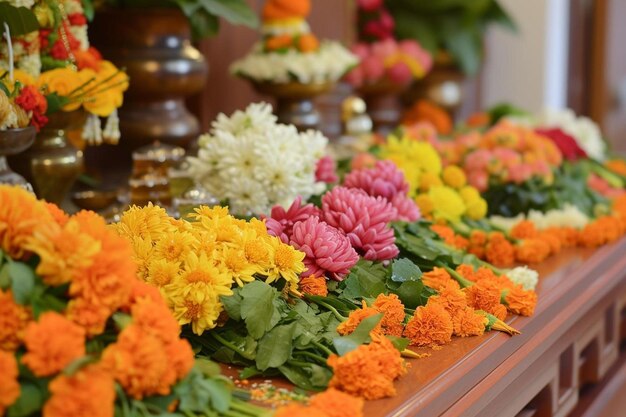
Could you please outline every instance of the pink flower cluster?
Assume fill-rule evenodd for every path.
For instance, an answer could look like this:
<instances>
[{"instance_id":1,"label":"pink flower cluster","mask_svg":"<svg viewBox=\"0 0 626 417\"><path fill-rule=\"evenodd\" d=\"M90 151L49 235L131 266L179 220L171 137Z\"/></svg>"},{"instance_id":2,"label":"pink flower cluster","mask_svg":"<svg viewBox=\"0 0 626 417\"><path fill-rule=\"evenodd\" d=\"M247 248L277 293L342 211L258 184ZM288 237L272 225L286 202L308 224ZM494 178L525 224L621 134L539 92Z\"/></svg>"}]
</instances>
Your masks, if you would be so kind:
<instances>
[{"instance_id":1,"label":"pink flower cluster","mask_svg":"<svg viewBox=\"0 0 626 417\"><path fill-rule=\"evenodd\" d=\"M383 5L383 0L358 0L357 4L358 8L358 16L361 39L378 40L385 40L393 37L393 32L395 28L395 22L392 16Z\"/></svg>"},{"instance_id":2,"label":"pink flower cluster","mask_svg":"<svg viewBox=\"0 0 626 417\"><path fill-rule=\"evenodd\" d=\"M327 155L318 160L316 167L316 181L323 182L329 184L337 183L338 179L336 168L336 164L335 160L331 157Z\"/></svg>"},{"instance_id":3,"label":"pink flower cluster","mask_svg":"<svg viewBox=\"0 0 626 417\"><path fill-rule=\"evenodd\" d=\"M344 180L344 186L348 188L354 188L363 190L369 195L375 197L382 197L388 200L397 211L397 217L392 220L397 221L407 221L412 222L420 219L420 213L419 209L414 201L408 197L409 185L404 176L403 172L391 161L378 161L374 168L354 170L348 174Z\"/></svg>"},{"instance_id":4,"label":"pink flower cluster","mask_svg":"<svg viewBox=\"0 0 626 417\"><path fill-rule=\"evenodd\" d=\"M397 85L406 85L416 79L422 78L432 67L432 56L415 41L409 40L398 42L391 38L371 43L357 43L350 50L360 58L360 64L354 68L346 75L345 80L354 87L358 88L365 84L374 84L386 80Z\"/></svg>"}]
</instances>

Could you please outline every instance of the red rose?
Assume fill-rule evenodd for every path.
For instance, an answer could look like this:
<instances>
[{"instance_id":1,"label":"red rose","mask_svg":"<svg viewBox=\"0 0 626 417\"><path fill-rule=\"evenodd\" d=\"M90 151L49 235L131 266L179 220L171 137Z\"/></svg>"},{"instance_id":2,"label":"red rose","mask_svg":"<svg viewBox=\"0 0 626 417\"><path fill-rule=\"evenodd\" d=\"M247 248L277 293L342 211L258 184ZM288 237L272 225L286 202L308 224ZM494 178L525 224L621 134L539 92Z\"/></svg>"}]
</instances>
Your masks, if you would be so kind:
<instances>
[{"instance_id":1,"label":"red rose","mask_svg":"<svg viewBox=\"0 0 626 417\"><path fill-rule=\"evenodd\" d=\"M27 112L33 111L31 112L45 113L47 110L47 102L45 98L39 91L35 86L26 86L21 89L20 94L16 97L15 102L17 104L23 109Z\"/></svg>"},{"instance_id":2,"label":"red rose","mask_svg":"<svg viewBox=\"0 0 626 417\"><path fill-rule=\"evenodd\" d=\"M573 137L562 130L558 128L552 128L548 129L536 129L535 132L548 138L559 148L565 159L573 161L582 158L586 158L587 156L586 152L581 148Z\"/></svg>"}]
</instances>

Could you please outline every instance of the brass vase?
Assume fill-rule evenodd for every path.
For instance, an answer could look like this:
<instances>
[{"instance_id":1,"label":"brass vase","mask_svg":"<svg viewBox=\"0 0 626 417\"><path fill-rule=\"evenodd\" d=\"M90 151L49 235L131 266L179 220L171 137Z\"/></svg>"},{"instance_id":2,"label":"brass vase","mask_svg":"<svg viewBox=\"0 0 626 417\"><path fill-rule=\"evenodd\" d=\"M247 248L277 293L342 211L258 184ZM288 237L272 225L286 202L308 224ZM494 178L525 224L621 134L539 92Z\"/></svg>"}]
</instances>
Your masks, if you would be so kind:
<instances>
[{"instance_id":1,"label":"brass vase","mask_svg":"<svg viewBox=\"0 0 626 417\"><path fill-rule=\"evenodd\" d=\"M357 89L357 94L364 99L367 107L367 111L372 120L375 132L385 135L389 133L398 126L401 119L402 112L402 108L399 97L401 93L408 89L408 84L402 84L394 83L385 78L377 82L363 85Z\"/></svg>"},{"instance_id":2,"label":"brass vase","mask_svg":"<svg viewBox=\"0 0 626 417\"><path fill-rule=\"evenodd\" d=\"M37 196L48 201L59 205L63 203L70 189L83 170L83 153L71 144L68 139L68 132L82 129L85 119L85 114L79 110L71 112L59 112L49 116L49 122L37 135L34 145L25 152L10 159L14 168L33 184Z\"/></svg>"},{"instance_id":3,"label":"brass vase","mask_svg":"<svg viewBox=\"0 0 626 417\"><path fill-rule=\"evenodd\" d=\"M184 147L201 132L197 118L190 113L185 105L185 99L201 91L207 80L208 66L203 56L191 43L190 28L186 18L178 9L149 7L143 8L110 8L99 11L90 27L90 39L106 58L119 67L125 69L130 79L129 90L125 93L124 104L119 113L122 136L119 149L126 150L129 162L132 150L156 141Z\"/></svg>"},{"instance_id":4,"label":"brass vase","mask_svg":"<svg viewBox=\"0 0 626 417\"><path fill-rule=\"evenodd\" d=\"M276 105L275 112L280 123L293 124L301 131L312 129L319 129L321 119L320 114L316 108L314 101L316 97L329 92L334 86L333 82L328 81L319 83L308 83L306 84L298 82L281 83L261 82L251 82L256 91L262 94L271 96L276 99Z\"/></svg>"},{"instance_id":5,"label":"brass vase","mask_svg":"<svg viewBox=\"0 0 626 417\"><path fill-rule=\"evenodd\" d=\"M31 146L35 140L36 130L34 126L30 126L25 128L4 130L0 130L0 184L16 185L33 192L31 184L18 174L12 171L8 165L6 155L14 155L23 152Z\"/></svg>"}]
</instances>

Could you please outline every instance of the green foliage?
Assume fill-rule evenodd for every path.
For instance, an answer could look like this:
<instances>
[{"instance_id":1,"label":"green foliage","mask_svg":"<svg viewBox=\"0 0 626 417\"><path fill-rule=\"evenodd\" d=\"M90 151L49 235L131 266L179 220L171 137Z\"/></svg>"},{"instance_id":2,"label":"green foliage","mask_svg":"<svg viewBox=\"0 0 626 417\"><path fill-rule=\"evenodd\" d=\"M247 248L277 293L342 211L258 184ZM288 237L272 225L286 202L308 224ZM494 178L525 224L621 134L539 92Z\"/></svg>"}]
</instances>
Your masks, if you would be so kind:
<instances>
[{"instance_id":1,"label":"green foliage","mask_svg":"<svg viewBox=\"0 0 626 417\"><path fill-rule=\"evenodd\" d=\"M496 24L512 31L516 30L515 24L496 0L385 0L385 4L396 21L396 36L401 39L415 39L424 47L434 54L442 50L448 51L456 63L467 75L472 75L478 70L483 54L483 37L489 25Z\"/></svg>"},{"instance_id":2,"label":"green foliage","mask_svg":"<svg viewBox=\"0 0 626 417\"><path fill-rule=\"evenodd\" d=\"M31 267L26 264L18 262L9 262L7 270L9 276L11 280L11 286L13 294L13 297L18 304L25 305L30 303L35 287L35 282L36 278L34 272Z\"/></svg>"},{"instance_id":3,"label":"green foliage","mask_svg":"<svg viewBox=\"0 0 626 417\"><path fill-rule=\"evenodd\" d=\"M263 282L259 281L255 281L244 286L239 293L242 299L240 307L241 315L245 322L248 331L253 338L259 339L268 331L277 324L280 319L280 314L276 309L273 302L278 294L274 288Z\"/></svg>"},{"instance_id":4,"label":"green foliage","mask_svg":"<svg viewBox=\"0 0 626 417\"><path fill-rule=\"evenodd\" d=\"M46 390L36 383L29 381L21 381L20 386L20 395L17 401L9 407L7 414L8 417L24 417L32 415L42 408L47 396Z\"/></svg>"},{"instance_id":5,"label":"green foliage","mask_svg":"<svg viewBox=\"0 0 626 417\"><path fill-rule=\"evenodd\" d=\"M370 333L382 319L383 315L382 313L365 318L352 333L346 336L337 337L333 340L333 344L338 354L342 356L351 351L355 350L361 345L369 341L370 339Z\"/></svg>"},{"instance_id":6,"label":"green foliage","mask_svg":"<svg viewBox=\"0 0 626 417\"><path fill-rule=\"evenodd\" d=\"M259 342L256 358L256 365L259 370L263 371L269 368L276 368L281 366L291 357L293 344L293 340L297 323L293 322L289 324L276 326L266 334Z\"/></svg>"},{"instance_id":7,"label":"green foliage","mask_svg":"<svg viewBox=\"0 0 626 417\"><path fill-rule=\"evenodd\" d=\"M25 7L15 7L6 2L0 2L0 33L4 33L5 31L4 25L7 24L9 28L12 37L23 35L35 31L39 29L39 25L34 13Z\"/></svg>"},{"instance_id":8,"label":"green foliage","mask_svg":"<svg viewBox=\"0 0 626 417\"><path fill-rule=\"evenodd\" d=\"M362 259L352 268L350 273L343 283L344 287L342 295L342 298L352 301L358 300L362 298L374 298L382 293L386 293L385 280L388 274L388 270L380 263L376 263Z\"/></svg>"},{"instance_id":9,"label":"green foliage","mask_svg":"<svg viewBox=\"0 0 626 417\"><path fill-rule=\"evenodd\" d=\"M47 106L47 110L46 114L49 115L58 112L66 105L71 101L66 97L60 96L55 93L51 93L46 95Z\"/></svg>"}]
</instances>

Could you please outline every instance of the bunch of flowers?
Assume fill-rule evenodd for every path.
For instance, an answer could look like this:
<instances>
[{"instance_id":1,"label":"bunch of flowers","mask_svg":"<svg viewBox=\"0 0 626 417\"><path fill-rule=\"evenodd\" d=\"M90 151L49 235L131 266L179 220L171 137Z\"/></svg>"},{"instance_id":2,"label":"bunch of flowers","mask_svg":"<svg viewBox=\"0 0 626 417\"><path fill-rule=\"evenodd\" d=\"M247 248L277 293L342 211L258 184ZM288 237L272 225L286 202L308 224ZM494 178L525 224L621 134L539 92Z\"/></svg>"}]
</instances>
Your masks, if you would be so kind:
<instances>
[{"instance_id":1,"label":"bunch of flowers","mask_svg":"<svg viewBox=\"0 0 626 417\"><path fill-rule=\"evenodd\" d=\"M48 106L47 101L39 89L32 85L25 85L18 80L29 78L26 74L18 70L13 74L18 82L8 82L8 74L5 74L0 80L0 130L23 128L30 125L35 126L38 130L46 124L48 120L46 116Z\"/></svg>"},{"instance_id":2,"label":"bunch of flowers","mask_svg":"<svg viewBox=\"0 0 626 417\"><path fill-rule=\"evenodd\" d=\"M363 417L364 400L333 388L331 388L321 393L317 394L310 397L307 405L294 403L279 407L273 417Z\"/></svg>"},{"instance_id":3,"label":"bunch of flowers","mask_svg":"<svg viewBox=\"0 0 626 417\"><path fill-rule=\"evenodd\" d=\"M569 159L576 159L580 157L589 157L601 161L606 160L607 146L603 139L599 126L589 118L582 116L577 116L572 110L568 109L557 110L551 109L547 109L538 115L522 116L511 116L507 118L513 123L529 127L534 128L552 138L562 151L565 157Z\"/></svg>"},{"instance_id":4,"label":"bunch of flowers","mask_svg":"<svg viewBox=\"0 0 626 417\"><path fill-rule=\"evenodd\" d=\"M189 325L194 333L200 335L206 330L214 328L224 307L219 297L231 295L233 285L242 286L259 278L269 283L282 279L289 283L298 284L298 275L306 269L302 261L305 254L282 242L279 238L269 235L263 222L256 219L249 221L236 219L223 207L201 207L192 215L193 221L176 220L168 216L164 209L150 205L142 208L133 207L124 213L119 223L114 226L116 231L131 243L134 252L132 258L137 266L137 273L140 279L160 289L180 325Z\"/></svg>"},{"instance_id":5,"label":"bunch of flowers","mask_svg":"<svg viewBox=\"0 0 626 417\"><path fill-rule=\"evenodd\" d=\"M474 132L456 140L462 156L462 165L468 177L468 182L481 191L485 191L491 182L496 184L509 183L520 184L532 178L539 178L548 183L552 181L553 174L552 169L560 166L562 162L562 155L556 145L548 138L532 130L503 121L481 134Z\"/></svg>"},{"instance_id":6,"label":"bunch of flowers","mask_svg":"<svg viewBox=\"0 0 626 417\"><path fill-rule=\"evenodd\" d=\"M327 139L317 131L298 132L294 126L278 124L269 104L250 104L245 111L237 111L230 117L221 114L213 125L212 133L201 136L199 143L200 147L198 157L189 158L191 176L214 196L228 203L234 214L267 213L273 205L287 206L299 196L306 199L325 190L325 183L316 180L317 164L324 155Z\"/></svg>"},{"instance_id":7,"label":"bunch of flowers","mask_svg":"<svg viewBox=\"0 0 626 417\"><path fill-rule=\"evenodd\" d=\"M452 165L443 168L441 159L435 147L426 141L404 135L400 137L391 136L380 147L379 156L384 159L390 160L402 170L409 184L409 194L414 197L424 217L438 221L459 222L464 215L472 219L480 219L485 216L487 209L487 204L474 187L468 184L465 174L459 167Z\"/></svg>"},{"instance_id":8,"label":"bunch of flowers","mask_svg":"<svg viewBox=\"0 0 626 417\"><path fill-rule=\"evenodd\" d=\"M130 244L108 227L102 218L91 212L80 212L70 218L55 206L41 202L22 189L0 186L0 269L4 278L0 284L0 412L18 416L35 413L48 417L89 415L112 417L116 407L140 407L142 398L164 398L174 393L173 387L189 375L194 363L193 353L188 342L179 338L180 329L158 292L136 278ZM180 402L182 414L188 407ZM172 409L177 415L178 405L174 404Z\"/></svg>"},{"instance_id":9,"label":"bunch of flowers","mask_svg":"<svg viewBox=\"0 0 626 417\"><path fill-rule=\"evenodd\" d=\"M306 18L310 12L311 5L309 0L286 1L282 0L268 0L264 6L263 13L262 40L256 44L248 55L232 64L231 71L235 75L258 82L286 83L294 81L306 84L336 81L344 75L347 70L357 64L357 58L338 42L326 40L321 42L310 31Z\"/></svg>"},{"instance_id":10,"label":"bunch of flowers","mask_svg":"<svg viewBox=\"0 0 626 417\"><path fill-rule=\"evenodd\" d=\"M360 60L359 65L346 74L345 80L355 88L387 82L400 86L405 86L415 80L423 78L430 70L432 66L432 56L415 41L410 40L400 41L400 42L390 38L369 44L365 43L358 43L352 46L351 50Z\"/></svg>"}]
</instances>

